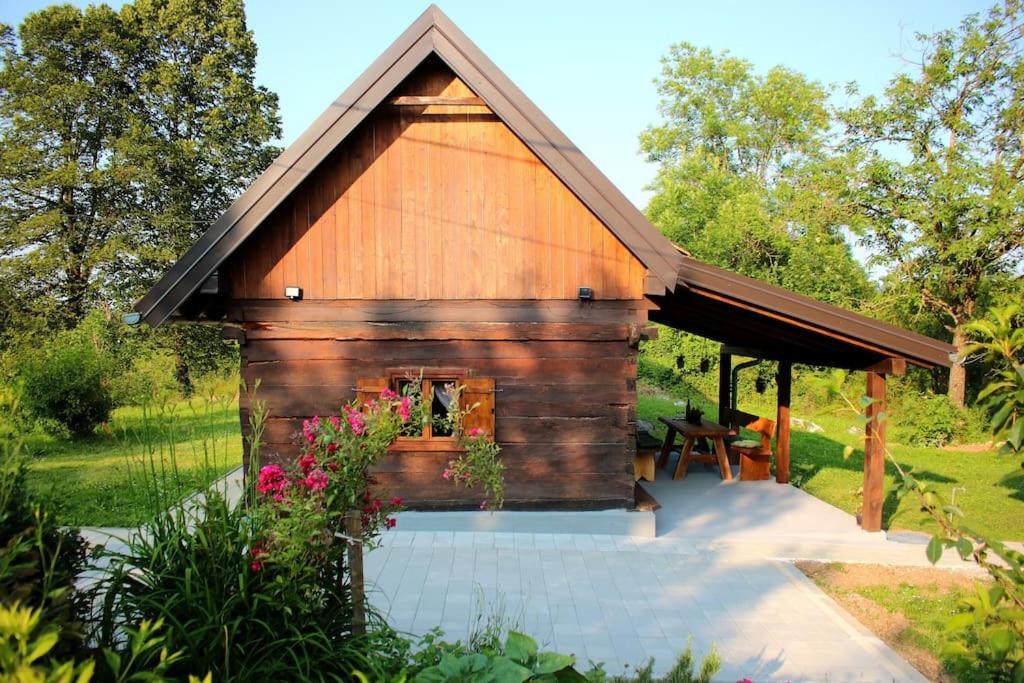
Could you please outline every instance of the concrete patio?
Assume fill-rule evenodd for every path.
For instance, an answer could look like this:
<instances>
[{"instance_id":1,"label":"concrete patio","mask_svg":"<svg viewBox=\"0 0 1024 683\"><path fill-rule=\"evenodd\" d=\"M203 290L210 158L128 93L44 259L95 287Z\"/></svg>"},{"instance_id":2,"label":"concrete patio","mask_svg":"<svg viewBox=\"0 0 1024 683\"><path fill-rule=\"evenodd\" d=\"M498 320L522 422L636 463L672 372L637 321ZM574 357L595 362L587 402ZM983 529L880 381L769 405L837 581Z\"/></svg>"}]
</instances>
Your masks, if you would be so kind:
<instances>
[{"instance_id":1,"label":"concrete patio","mask_svg":"<svg viewBox=\"0 0 1024 683\"><path fill-rule=\"evenodd\" d=\"M465 638L486 615L500 615L556 650L575 653L581 662L603 662L610 672L655 659L655 672L666 672L692 635L695 653L703 656L714 644L724 660L717 680L796 681L919 681L926 680L885 644L849 616L790 563L795 558L926 565L923 546L889 541L883 533L868 534L859 529L853 517L791 486L765 482L722 482L716 473L693 466L685 481L673 481L664 470L658 470L658 482L642 484L664 505L657 513L657 538L582 534L397 531L384 534L384 546L367 556L367 576L375 585L371 600L396 628L418 635L439 624L450 639ZM949 554L941 562L952 569L969 567ZM557 513L552 513L551 528L557 528Z\"/></svg>"},{"instance_id":2,"label":"concrete patio","mask_svg":"<svg viewBox=\"0 0 1024 683\"><path fill-rule=\"evenodd\" d=\"M882 533L868 534L858 528L853 517L791 486L765 482L722 482L716 473L693 465L685 481L675 481L662 469L656 482L643 484L659 501L656 538L576 533L519 533L401 530L385 532L382 547L366 555L366 573L372 602L395 628L418 636L439 625L450 639L464 639L488 616L503 616L506 624L534 635L545 647L576 654L581 663L602 662L615 673L654 658L656 672L666 672L692 636L695 653L702 657L714 644L724 661L717 680L796 681L925 681L899 656L849 616L790 563L795 558L907 565L927 565L922 545L892 542ZM90 542L117 546L131 530L122 529L83 529ZM242 488L240 468L221 479L229 498L236 501ZM940 563L948 568L971 568L949 552ZM549 528L558 529L559 512L551 512Z\"/></svg>"}]
</instances>

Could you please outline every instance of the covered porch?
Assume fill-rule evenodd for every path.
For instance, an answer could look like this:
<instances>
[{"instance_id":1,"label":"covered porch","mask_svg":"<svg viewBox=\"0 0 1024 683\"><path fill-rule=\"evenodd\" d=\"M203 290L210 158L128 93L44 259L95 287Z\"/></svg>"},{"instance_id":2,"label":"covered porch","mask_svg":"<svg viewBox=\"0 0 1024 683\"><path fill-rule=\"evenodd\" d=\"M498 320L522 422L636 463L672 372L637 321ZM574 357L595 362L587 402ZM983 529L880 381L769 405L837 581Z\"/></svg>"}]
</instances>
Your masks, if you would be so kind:
<instances>
[{"instance_id":1,"label":"covered porch","mask_svg":"<svg viewBox=\"0 0 1024 683\"><path fill-rule=\"evenodd\" d=\"M791 452L790 415L793 365L798 364L866 372L865 395L871 399L866 410L863 504L860 525L866 531L881 531L885 456L885 421L887 376L905 374L908 364L924 368L950 367L953 346L702 262L685 255L675 292L651 297L650 320L721 343L718 391L719 423L728 424L727 412L733 400L732 377L734 358L739 356L778 362L777 384L776 437L774 449L775 481L788 485L791 458L800 456ZM670 478L671 467L662 477L665 486L683 483Z\"/></svg>"}]
</instances>

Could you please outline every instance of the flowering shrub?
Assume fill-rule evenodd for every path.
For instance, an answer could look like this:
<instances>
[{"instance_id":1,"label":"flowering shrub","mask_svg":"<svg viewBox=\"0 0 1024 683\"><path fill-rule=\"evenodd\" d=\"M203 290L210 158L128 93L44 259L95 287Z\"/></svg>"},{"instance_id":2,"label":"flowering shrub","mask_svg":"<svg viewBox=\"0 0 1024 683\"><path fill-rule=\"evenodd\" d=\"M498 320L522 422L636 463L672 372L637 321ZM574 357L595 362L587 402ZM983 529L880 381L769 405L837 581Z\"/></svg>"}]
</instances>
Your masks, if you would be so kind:
<instances>
[{"instance_id":1,"label":"flowering shrub","mask_svg":"<svg viewBox=\"0 0 1024 683\"><path fill-rule=\"evenodd\" d=\"M364 405L358 400L343 406L341 415L305 420L299 440L303 453L294 465L270 464L260 468L255 488L262 504L256 509L269 533L250 549L251 569L256 572L273 565L282 581L301 582L313 578L319 566L343 562L344 540L355 541L342 532L347 516L358 515L361 543L371 547L377 544L380 534L396 525L394 514L403 508L401 498L377 498L371 471L399 435L418 432L426 421L432 419L424 407L419 381L406 383L401 395L387 388ZM464 419L476 406L463 407L457 402L462 389L453 386L449 389L453 399L448 415L436 418L452 431L464 453L449 462L445 476L460 486L482 486L487 496L481 508L498 508L503 502L502 465L498 459L499 447L480 430L461 431Z\"/></svg>"},{"instance_id":2,"label":"flowering shrub","mask_svg":"<svg viewBox=\"0 0 1024 683\"><path fill-rule=\"evenodd\" d=\"M488 509L493 510L502 508L504 497L504 467L499 459L500 447L482 428L476 427L463 431L462 427L467 416L479 407L479 403L464 407L462 399L463 387L449 384L446 389L451 399L448 414L440 419L443 425L453 433L463 451L460 456L449 461L447 468L442 472L442 477L456 485L471 488L478 486L485 492L485 497L480 506L481 510Z\"/></svg>"}]
</instances>

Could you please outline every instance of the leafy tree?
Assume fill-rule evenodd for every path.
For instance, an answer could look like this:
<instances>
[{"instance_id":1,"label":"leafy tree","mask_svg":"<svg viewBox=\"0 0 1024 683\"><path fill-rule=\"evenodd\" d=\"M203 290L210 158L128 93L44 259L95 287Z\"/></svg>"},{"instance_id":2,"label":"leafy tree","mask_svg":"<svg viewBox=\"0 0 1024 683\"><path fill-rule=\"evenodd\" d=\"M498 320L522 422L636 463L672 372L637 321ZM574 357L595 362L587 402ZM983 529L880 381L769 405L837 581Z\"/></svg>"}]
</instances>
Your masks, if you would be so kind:
<instances>
[{"instance_id":1,"label":"leafy tree","mask_svg":"<svg viewBox=\"0 0 1024 683\"><path fill-rule=\"evenodd\" d=\"M1017 304L1012 304L992 309L986 317L973 321L965 327L972 340L964 349L964 356L969 359L979 358L989 362L992 367L991 380L978 396L992 413L991 427L994 435L1006 439L1003 450L1024 451L1024 308Z\"/></svg>"},{"instance_id":2,"label":"leafy tree","mask_svg":"<svg viewBox=\"0 0 1024 683\"><path fill-rule=\"evenodd\" d=\"M254 84L256 45L246 25L242 0L138 0L115 12L107 7L52 7L27 16L16 35L6 26L0 32L3 61L0 70L0 319L30 338L58 327L73 327L98 303L124 306L143 293L269 163L279 150L266 143L281 134L276 95ZM176 353L179 379L187 391L196 360L205 368L231 354L216 329L182 325L156 331L155 341ZM0 343L9 346L18 333L7 328Z\"/></svg>"},{"instance_id":3,"label":"leafy tree","mask_svg":"<svg viewBox=\"0 0 1024 683\"><path fill-rule=\"evenodd\" d=\"M138 261L129 265L126 281L133 297L159 277L270 163L280 150L266 143L281 135L276 94L254 84L256 48L252 33L247 28L242 0L138 0L124 6L121 13L124 29L138 41L134 99L137 124L129 133L131 159L142 171L139 206L142 211L133 235Z\"/></svg>"},{"instance_id":4,"label":"leafy tree","mask_svg":"<svg viewBox=\"0 0 1024 683\"><path fill-rule=\"evenodd\" d=\"M1006 283L1018 277L1024 239L1024 154L1021 147L1024 140L1024 62L1021 58L1022 21L1020 0L1007 0L984 16L968 16L957 29L918 36L920 54L912 71L892 78L882 98L867 97L841 115L847 129L851 180L848 197L879 263L891 268L889 296L915 299L919 307L941 321L959 351L968 343L966 329L987 299L998 298ZM965 404L966 370L959 364L949 373L949 396L958 406Z\"/></svg>"},{"instance_id":5,"label":"leafy tree","mask_svg":"<svg viewBox=\"0 0 1024 683\"><path fill-rule=\"evenodd\" d=\"M841 203L828 200L836 184L834 176L819 169L829 161L822 154L830 122L826 88L798 73L778 66L759 76L750 63L725 52L718 54L683 43L673 46L664 61L658 85L663 121L641 134L641 150L661 167L651 189L656 190L647 210L649 217L668 237L702 259L839 305L856 305L874 292L863 270L852 257L844 232L851 219Z\"/></svg>"},{"instance_id":6,"label":"leafy tree","mask_svg":"<svg viewBox=\"0 0 1024 683\"><path fill-rule=\"evenodd\" d=\"M107 6L91 6L83 10L66 5L51 7L29 15L18 29L17 41L10 27L0 26L3 53L0 71L0 257L5 263L4 274L18 283L23 299L32 301L35 312L66 326L79 320L100 296L108 267L118 259L127 230L122 202L131 195L132 175L117 145L130 120L126 106L131 90L125 79L127 41L114 12Z\"/></svg>"},{"instance_id":7,"label":"leafy tree","mask_svg":"<svg viewBox=\"0 0 1024 683\"><path fill-rule=\"evenodd\" d=\"M281 134L276 94L255 85L256 43L246 25L243 0L137 0L123 8L121 16L125 30L139 42L135 98L138 124L130 131L130 154L135 166L143 170L138 207L141 211L132 235L134 260L124 263L122 300L139 297L271 162L280 150L267 143ZM178 380L187 393L191 390L191 373L209 369L232 354L217 328L180 323L157 330L158 343L175 353Z\"/></svg>"}]
</instances>

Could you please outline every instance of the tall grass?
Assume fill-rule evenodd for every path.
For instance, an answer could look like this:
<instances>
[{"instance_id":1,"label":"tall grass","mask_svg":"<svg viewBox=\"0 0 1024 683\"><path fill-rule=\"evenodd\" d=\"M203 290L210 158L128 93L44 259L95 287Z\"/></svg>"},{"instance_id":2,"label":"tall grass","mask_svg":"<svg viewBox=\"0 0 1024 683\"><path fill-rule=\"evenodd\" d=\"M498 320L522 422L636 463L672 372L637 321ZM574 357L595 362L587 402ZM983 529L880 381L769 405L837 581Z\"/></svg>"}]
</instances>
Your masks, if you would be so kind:
<instances>
[{"instance_id":1,"label":"tall grass","mask_svg":"<svg viewBox=\"0 0 1024 683\"><path fill-rule=\"evenodd\" d=\"M349 680L352 670L380 671L379 652L402 651L393 633L373 614L368 636L354 636L351 631L352 611L351 595L343 567L322 567L316 572L317 600L310 600L312 586L295 585L270 568L253 569L252 549L268 532L246 503L255 499L241 494L234 500L210 481L191 498L177 495L187 481L177 464L178 444L165 427L173 422L181 405L162 405L144 413L138 429L130 434L138 454L132 465L132 485L146 492L150 502L150 520L128 539L124 548L112 548L101 553L110 566L97 586L99 608L92 635L100 645L114 645L124 638L124 627L144 619L162 621L168 650L181 653L170 674L211 672L215 681L274 680ZM220 471L226 451L222 437L192 440L205 472ZM267 416L265 406L251 397L251 467L258 469L259 453L258 440ZM222 397L211 397L196 405L214 415Z\"/></svg>"}]
</instances>

